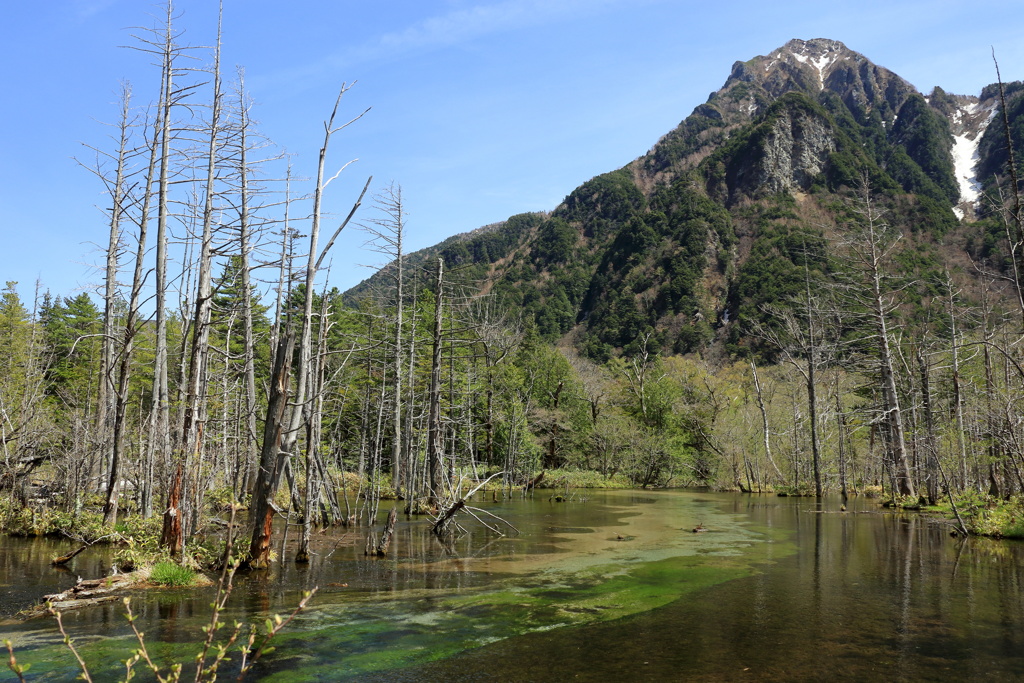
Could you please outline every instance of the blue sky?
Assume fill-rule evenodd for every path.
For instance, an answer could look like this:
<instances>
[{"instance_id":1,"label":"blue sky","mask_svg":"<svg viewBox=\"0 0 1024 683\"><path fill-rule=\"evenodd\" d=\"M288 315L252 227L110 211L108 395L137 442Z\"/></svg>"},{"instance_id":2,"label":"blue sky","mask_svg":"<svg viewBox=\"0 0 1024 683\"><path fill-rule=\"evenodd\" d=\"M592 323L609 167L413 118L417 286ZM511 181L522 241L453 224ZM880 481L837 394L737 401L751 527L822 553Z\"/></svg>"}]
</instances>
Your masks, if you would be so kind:
<instances>
[{"instance_id":1,"label":"blue sky","mask_svg":"<svg viewBox=\"0 0 1024 683\"><path fill-rule=\"evenodd\" d=\"M408 213L407 246L413 250L520 212L552 209L578 184L639 157L723 83L735 61L767 53L792 38L834 38L902 76L926 93L936 84L953 93L975 94L994 79L991 50L996 49L1005 81L1024 78L1024 6L1019 0L844 2L693 2L677 0L448 0L306 1L224 0L224 64L228 73L243 65L260 131L291 156L295 175L313 177L323 124L342 82L357 82L342 101L342 118L372 107L370 113L331 141L330 168L358 158L327 191L326 211L344 215L369 174L378 190L392 181L402 186ZM83 144L110 148L108 123L116 119L119 82L131 81L138 105L154 99L158 75L143 53L120 46L134 44L132 26L153 26L160 6L144 0L50 0L44 3L8 3L0 36L5 105L0 110L0 282L14 280L26 301L38 280L55 294L70 295L99 285L107 229L101 184L74 160L90 163L93 155ZM371 274L364 264L379 264L380 257L361 248L367 235L350 228L332 251L331 283L345 289ZM216 25L215 0L176 0L184 44L210 45Z\"/></svg>"}]
</instances>

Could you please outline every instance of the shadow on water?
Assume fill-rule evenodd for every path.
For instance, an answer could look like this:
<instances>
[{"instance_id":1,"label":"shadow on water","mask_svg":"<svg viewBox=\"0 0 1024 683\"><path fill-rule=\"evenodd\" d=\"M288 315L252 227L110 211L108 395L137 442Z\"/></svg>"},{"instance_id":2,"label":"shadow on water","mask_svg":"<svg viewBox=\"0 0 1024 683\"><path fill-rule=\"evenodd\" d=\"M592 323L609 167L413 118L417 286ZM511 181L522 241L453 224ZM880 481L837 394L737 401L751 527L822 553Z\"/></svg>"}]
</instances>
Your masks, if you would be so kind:
<instances>
[{"instance_id":1,"label":"shadow on water","mask_svg":"<svg viewBox=\"0 0 1024 683\"><path fill-rule=\"evenodd\" d=\"M280 563L271 571L240 577L226 618L247 620L290 609L303 589L321 586L309 610L276 643L278 649L257 672L259 680L517 681L580 680L958 680L1014 680L1024 676L1023 544L950 539L947 526L919 515L880 513L873 501L853 500L849 512L838 512L839 501L707 493L703 492L589 492L584 500L555 504L544 497L487 505L524 532L516 537L499 537L479 527L447 549L426 532L423 520L400 523L389 559L363 558L364 530L318 534L309 566ZM187 658L200 636L212 591L172 591L140 595L133 600L164 661ZM91 661L115 662L132 647L119 605L69 615L69 624ZM73 678L73 664L56 643L51 622L6 623L1 626L43 681ZM19 550L4 541L0 581L24 594L49 581L70 581L37 563L54 555L53 549L27 543ZM27 586L16 577L27 571L38 585Z\"/></svg>"}]
</instances>

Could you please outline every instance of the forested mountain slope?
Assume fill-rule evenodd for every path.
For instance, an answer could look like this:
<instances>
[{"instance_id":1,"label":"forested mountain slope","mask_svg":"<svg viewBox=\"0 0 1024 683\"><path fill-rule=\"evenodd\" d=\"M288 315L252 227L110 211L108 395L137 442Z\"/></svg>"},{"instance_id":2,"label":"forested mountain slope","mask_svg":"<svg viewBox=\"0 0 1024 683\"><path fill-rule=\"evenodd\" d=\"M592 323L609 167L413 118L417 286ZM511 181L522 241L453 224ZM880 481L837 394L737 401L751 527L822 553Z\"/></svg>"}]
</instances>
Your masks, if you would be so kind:
<instances>
[{"instance_id":1,"label":"forested mountain slope","mask_svg":"<svg viewBox=\"0 0 1024 683\"><path fill-rule=\"evenodd\" d=\"M717 343L735 352L751 345L750 324L764 322L764 304L784 302L803 288L806 271L828 275L846 224L856 219L856 205L866 188L889 224L905 235L905 275L927 281L952 267L964 273L964 286L973 291L972 276L982 267L998 271L1009 268L1007 250L997 245L1002 228L989 214L983 190L994 195L1007 158L1002 125L988 126L1000 110L998 87L986 86L978 96L951 95L938 88L926 97L899 76L834 40L794 40L767 55L735 63L723 87L636 161L583 183L549 214L526 214L459 236L412 255L410 264L426 264L440 256L465 284L490 293L508 310L520 310L548 340L568 334L580 349L596 360L635 350L639 338L665 352L686 353ZM1011 129L1018 141L1024 133L1024 98L1017 83L1006 86ZM348 293L350 300L372 287L373 278Z\"/></svg>"}]
</instances>

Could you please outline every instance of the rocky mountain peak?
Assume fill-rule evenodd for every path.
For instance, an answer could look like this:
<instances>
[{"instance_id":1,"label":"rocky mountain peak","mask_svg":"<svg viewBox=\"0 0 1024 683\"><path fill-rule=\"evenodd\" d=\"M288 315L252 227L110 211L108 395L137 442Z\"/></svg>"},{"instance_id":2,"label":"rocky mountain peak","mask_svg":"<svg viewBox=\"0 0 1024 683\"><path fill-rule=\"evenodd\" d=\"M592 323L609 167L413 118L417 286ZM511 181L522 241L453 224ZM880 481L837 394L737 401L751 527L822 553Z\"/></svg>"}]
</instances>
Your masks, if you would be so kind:
<instances>
[{"instance_id":1,"label":"rocky mountain peak","mask_svg":"<svg viewBox=\"0 0 1024 683\"><path fill-rule=\"evenodd\" d=\"M657 330L662 348L681 354L700 349L712 339L741 339L743 320L757 320L765 303L777 303L803 291L808 238L828 244L820 226L849 220L832 207L867 174L892 223L912 240L957 250L941 238L960 228L971 252L955 259L986 259L991 238L956 220L973 218L983 190L1006 166L1005 136L990 123L999 106L998 88L988 85L978 97L952 94L936 88L926 97L901 77L833 39L797 39L763 55L735 63L725 84L643 155L626 166L581 183L551 214L520 214L499 225L458 236L409 257L409 264L438 255L505 305L532 320L539 335L553 339L571 332L581 352L600 359L630 348L645 330ZM1013 130L1024 130L1024 83L1006 85ZM736 321L715 330L712 321Z\"/></svg>"},{"instance_id":2,"label":"rocky mountain peak","mask_svg":"<svg viewBox=\"0 0 1024 683\"><path fill-rule=\"evenodd\" d=\"M824 90L826 79L830 73L833 66L841 60L850 60L857 62L864 60L863 56L849 49L840 41L819 38L810 40L793 39L770 55L768 59L773 61L791 59L804 66L813 68L816 73L818 82L818 90ZM765 71L770 71L773 65L770 61Z\"/></svg>"},{"instance_id":3,"label":"rocky mountain peak","mask_svg":"<svg viewBox=\"0 0 1024 683\"><path fill-rule=\"evenodd\" d=\"M793 91L802 92L814 98L824 91L835 93L854 111L869 111L880 106L895 111L917 89L894 73L873 63L861 54L849 49L841 41L818 38L809 40L793 39L767 55L758 56L744 62L736 62L727 82L713 97L729 93L738 87L744 90L754 89L765 94L769 101ZM758 102L758 109L762 108L764 103Z\"/></svg>"}]
</instances>

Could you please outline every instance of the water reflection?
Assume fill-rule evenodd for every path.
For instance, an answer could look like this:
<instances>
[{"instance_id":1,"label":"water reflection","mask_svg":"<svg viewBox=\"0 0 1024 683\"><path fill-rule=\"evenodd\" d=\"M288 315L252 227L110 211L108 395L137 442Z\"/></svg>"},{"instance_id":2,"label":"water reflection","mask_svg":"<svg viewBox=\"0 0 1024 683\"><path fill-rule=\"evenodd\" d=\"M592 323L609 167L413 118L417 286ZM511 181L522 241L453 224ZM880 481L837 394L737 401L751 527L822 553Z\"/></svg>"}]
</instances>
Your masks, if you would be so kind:
<instances>
[{"instance_id":1,"label":"water reflection","mask_svg":"<svg viewBox=\"0 0 1024 683\"><path fill-rule=\"evenodd\" d=\"M763 680L1020 680L1024 673L1024 593L1020 570L1024 547L1020 543L951 539L946 526L919 515L883 514L863 500L844 514L807 500L725 497L721 500L730 510L744 511L757 526L791 529L798 553L765 563L757 575L715 586L666 607L613 622L509 640L438 663L390 675L389 680L497 680L497 673L514 666L516 680L692 680L696 681Z\"/></svg>"},{"instance_id":2,"label":"water reflection","mask_svg":"<svg viewBox=\"0 0 1024 683\"><path fill-rule=\"evenodd\" d=\"M308 566L285 562L241 579L229 608L229 620L285 611L304 589L321 586L312 609L301 617L259 674L265 680L529 680L820 680L824 678L918 680L1014 680L1024 676L1023 546L1018 543L951 539L946 525L919 515L882 513L874 501L852 498L845 513L835 501L683 492L612 492L589 494L586 503L557 504L544 500L505 502L489 507L523 530L519 537L501 537L480 528L446 549L417 521L400 522L389 559L364 558L364 536L359 532L318 534ZM161 643L197 640L211 594L186 591L136 597L141 623ZM126 635L120 609L102 607L72 617L77 634ZM45 649L53 633L39 623L10 626L19 645ZM27 547L18 559L7 548L0 555L0 571L23 572L26 558L53 557L52 548ZM32 565L36 583L65 580L42 566ZM168 644L165 661L186 650ZM692 533L701 522L709 531Z\"/></svg>"}]
</instances>

